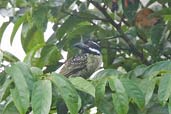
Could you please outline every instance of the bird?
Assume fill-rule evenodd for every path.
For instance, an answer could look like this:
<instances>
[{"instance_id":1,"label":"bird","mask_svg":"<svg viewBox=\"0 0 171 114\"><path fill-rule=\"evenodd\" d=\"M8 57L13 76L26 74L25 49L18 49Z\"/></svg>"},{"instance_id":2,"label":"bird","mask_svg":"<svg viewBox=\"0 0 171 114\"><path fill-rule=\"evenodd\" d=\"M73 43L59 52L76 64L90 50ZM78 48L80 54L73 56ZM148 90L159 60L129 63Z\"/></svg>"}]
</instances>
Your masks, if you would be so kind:
<instances>
[{"instance_id":1,"label":"bird","mask_svg":"<svg viewBox=\"0 0 171 114\"><path fill-rule=\"evenodd\" d=\"M70 58L64 62L64 64L62 68L59 73L63 75L68 78L69 77L81 77L86 79L90 77L94 72L101 68L103 62L102 61L102 57L101 50L99 44L94 41L90 40L85 40L87 41L82 41L75 44L74 43L74 47L78 48L80 51L81 49L81 53L76 55L75 56Z\"/></svg>"}]
</instances>

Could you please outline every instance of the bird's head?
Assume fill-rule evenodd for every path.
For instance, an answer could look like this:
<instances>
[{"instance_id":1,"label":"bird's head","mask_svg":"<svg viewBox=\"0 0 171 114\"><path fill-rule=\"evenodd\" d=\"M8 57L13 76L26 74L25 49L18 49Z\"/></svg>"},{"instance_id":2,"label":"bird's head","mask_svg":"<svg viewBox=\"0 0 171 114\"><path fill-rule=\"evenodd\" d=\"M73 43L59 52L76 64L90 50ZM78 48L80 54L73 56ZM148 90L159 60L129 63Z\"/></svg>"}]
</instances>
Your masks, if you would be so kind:
<instances>
[{"instance_id":1,"label":"bird's head","mask_svg":"<svg viewBox=\"0 0 171 114\"><path fill-rule=\"evenodd\" d=\"M100 55L101 54L101 50L99 44L98 44L95 42L91 40L88 40L88 41L76 43L74 46L82 50L83 53L88 53L96 55Z\"/></svg>"}]
</instances>

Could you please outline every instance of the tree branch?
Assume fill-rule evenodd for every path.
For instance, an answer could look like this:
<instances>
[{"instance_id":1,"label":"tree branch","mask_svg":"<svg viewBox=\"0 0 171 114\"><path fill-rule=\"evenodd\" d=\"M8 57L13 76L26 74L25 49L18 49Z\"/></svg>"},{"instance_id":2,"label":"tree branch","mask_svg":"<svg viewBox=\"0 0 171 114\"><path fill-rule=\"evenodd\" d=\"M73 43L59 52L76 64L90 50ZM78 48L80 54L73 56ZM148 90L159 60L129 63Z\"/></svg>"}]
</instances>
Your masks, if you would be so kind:
<instances>
[{"instance_id":1,"label":"tree branch","mask_svg":"<svg viewBox=\"0 0 171 114\"><path fill-rule=\"evenodd\" d=\"M125 42L129 45L130 49L135 56L139 57L142 62L147 65L150 64L144 57L143 53L138 50L129 39L126 34L125 34L121 28L121 26L115 22L113 20L109 14L107 13L105 8L104 8L98 3L92 0L87 0L96 7L106 18L107 20L108 18L108 22L112 24L112 26L116 28L116 29L120 34Z\"/></svg>"}]
</instances>

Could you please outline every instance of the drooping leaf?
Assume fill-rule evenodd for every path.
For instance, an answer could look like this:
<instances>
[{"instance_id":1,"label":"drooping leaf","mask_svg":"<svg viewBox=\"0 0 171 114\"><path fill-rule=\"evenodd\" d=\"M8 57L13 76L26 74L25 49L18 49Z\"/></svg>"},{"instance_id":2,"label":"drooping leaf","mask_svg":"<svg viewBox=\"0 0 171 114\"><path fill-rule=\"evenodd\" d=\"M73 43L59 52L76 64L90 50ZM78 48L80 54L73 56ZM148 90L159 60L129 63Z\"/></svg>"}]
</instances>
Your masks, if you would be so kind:
<instances>
[{"instance_id":1,"label":"drooping leaf","mask_svg":"<svg viewBox=\"0 0 171 114\"><path fill-rule=\"evenodd\" d=\"M76 88L79 90L89 94L93 96L94 98L95 96L95 87L88 81L80 77L75 77L77 78L71 78L69 79L71 82L75 87Z\"/></svg>"},{"instance_id":2,"label":"drooping leaf","mask_svg":"<svg viewBox=\"0 0 171 114\"><path fill-rule=\"evenodd\" d=\"M166 73L170 71L171 69L171 61L169 60L170 61L165 61L157 62L149 66L148 67L143 74L145 78L146 77L151 78L155 76L157 76L157 74L164 73Z\"/></svg>"},{"instance_id":3,"label":"drooping leaf","mask_svg":"<svg viewBox=\"0 0 171 114\"><path fill-rule=\"evenodd\" d=\"M143 109L145 105L145 96L143 92L142 93L141 89L136 85L137 84L132 81L128 79L124 78L125 79L121 79L121 81L124 87L126 92L128 95L133 101L134 102L135 102L140 109Z\"/></svg>"},{"instance_id":4,"label":"drooping leaf","mask_svg":"<svg viewBox=\"0 0 171 114\"><path fill-rule=\"evenodd\" d=\"M48 18L47 17L48 11L48 7L46 6L40 5L39 7L35 7L33 10L32 17L32 21L41 32L44 32L46 30L47 26Z\"/></svg>"},{"instance_id":5,"label":"drooping leaf","mask_svg":"<svg viewBox=\"0 0 171 114\"><path fill-rule=\"evenodd\" d=\"M3 51L3 58L5 61L12 62L16 62L20 60L15 56L9 52L5 51Z\"/></svg>"},{"instance_id":6,"label":"drooping leaf","mask_svg":"<svg viewBox=\"0 0 171 114\"><path fill-rule=\"evenodd\" d=\"M11 79L7 79L3 85L1 90L0 97L0 102L4 100L6 100L6 99L10 94L10 90L12 87L11 86L13 81Z\"/></svg>"},{"instance_id":7,"label":"drooping leaf","mask_svg":"<svg viewBox=\"0 0 171 114\"><path fill-rule=\"evenodd\" d=\"M57 62L58 64L58 62L61 58L61 54L58 48L54 45L47 45L42 49L41 54L41 56L38 63L37 62L37 66L42 67L46 65L46 66L51 65L56 65Z\"/></svg>"},{"instance_id":8,"label":"drooping leaf","mask_svg":"<svg viewBox=\"0 0 171 114\"><path fill-rule=\"evenodd\" d=\"M63 38L63 37L66 33L71 31L76 25L86 20L83 20L85 19L79 18L76 16L70 16L61 26L58 30L57 28L57 37L59 40Z\"/></svg>"},{"instance_id":9,"label":"drooping leaf","mask_svg":"<svg viewBox=\"0 0 171 114\"><path fill-rule=\"evenodd\" d=\"M171 74L164 74L161 79L159 86L158 93L158 98L161 103L165 104L169 98L171 94L171 87L170 89L171 83Z\"/></svg>"},{"instance_id":10,"label":"drooping leaf","mask_svg":"<svg viewBox=\"0 0 171 114\"><path fill-rule=\"evenodd\" d=\"M34 85L34 89L33 90L31 104L32 104L33 112L35 114L49 114L51 104L52 98L52 89L51 82L48 80L41 80L37 81Z\"/></svg>"},{"instance_id":11,"label":"drooping leaf","mask_svg":"<svg viewBox=\"0 0 171 114\"><path fill-rule=\"evenodd\" d=\"M42 32L34 26L29 24L30 23L24 22L22 27L21 36L21 40L22 46L25 52L27 53L31 51L32 49L38 45L43 45L44 43L44 39L43 32Z\"/></svg>"},{"instance_id":12,"label":"drooping leaf","mask_svg":"<svg viewBox=\"0 0 171 114\"><path fill-rule=\"evenodd\" d=\"M4 71L0 72L0 89L5 82L7 78L7 76L5 72Z\"/></svg>"},{"instance_id":13,"label":"drooping leaf","mask_svg":"<svg viewBox=\"0 0 171 114\"><path fill-rule=\"evenodd\" d=\"M6 69L7 74L9 74L12 78L13 79L15 84L15 88L10 90L12 91L11 92L14 103L18 110L21 114L25 114L26 113L29 106L30 95L29 88L28 86L22 70L16 65L15 64L10 67Z\"/></svg>"},{"instance_id":14,"label":"drooping leaf","mask_svg":"<svg viewBox=\"0 0 171 114\"><path fill-rule=\"evenodd\" d=\"M74 87L67 79L68 78L66 78L61 75L53 73L52 75L51 73L52 79L52 83L56 86L57 90L62 97L66 104L71 114L77 114L81 106L81 100L77 92Z\"/></svg>"},{"instance_id":15,"label":"drooping leaf","mask_svg":"<svg viewBox=\"0 0 171 114\"><path fill-rule=\"evenodd\" d=\"M11 35L10 40L11 46L14 39L15 35L19 28L21 24L22 24L26 17L26 15L23 16L18 18L16 22L15 21L14 25Z\"/></svg>"},{"instance_id":16,"label":"drooping leaf","mask_svg":"<svg viewBox=\"0 0 171 114\"><path fill-rule=\"evenodd\" d=\"M139 2L141 1L138 0L122 0L122 5L124 12L125 16L129 19L130 22L132 22L136 14L136 12L139 6Z\"/></svg>"},{"instance_id":17,"label":"drooping leaf","mask_svg":"<svg viewBox=\"0 0 171 114\"><path fill-rule=\"evenodd\" d=\"M16 106L15 108L14 102L10 101L6 104L6 105L3 111L3 114L19 114L19 111L18 113Z\"/></svg>"},{"instance_id":18,"label":"drooping leaf","mask_svg":"<svg viewBox=\"0 0 171 114\"><path fill-rule=\"evenodd\" d=\"M5 22L1 25L0 30L0 42L1 42L3 34L6 29L10 23L11 22Z\"/></svg>"},{"instance_id":19,"label":"drooping leaf","mask_svg":"<svg viewBox=\"0 0 171 114\"><path fill-rule=\"evenodd\" d=\"M33 88L34 78L33 80L33 75L28 65L24 63L20 62L18 62L14 65L18 68L19 68L19 69L22 73L22 74L24 77L27 84L27 86L31 94ZM24 71L24 72L23 73L23 71Z\"/></svg>"},{"instance_id":20,"label":"drooping leaf","mask_svg":"<svg viewBox=\"0 0 171 114\"><path fill-rule=\"evenodd\" d=\"M43 44L38 45L40 44L36 45L33 49L32 47L31 51L29 51L26 55L24 59L24 62L30 65L34 65L33 62L34 57L37 51L45 45Z\"/></svg>"},{"instance_id":21,"label":"drooping leaf","mask_svg":"<svg viewBox=\"0 0 171 114\"><path fill-rule=\"evenodd\" d=\"M116 111L117 113L118 114L126 114L128 113L129 105L128 96L126 90L123 85L121 81L116 77L110 77L109 80L109 85L112 91L114 91L116 92L112 94L113 103Z\"/></svg>"}]
</instances>

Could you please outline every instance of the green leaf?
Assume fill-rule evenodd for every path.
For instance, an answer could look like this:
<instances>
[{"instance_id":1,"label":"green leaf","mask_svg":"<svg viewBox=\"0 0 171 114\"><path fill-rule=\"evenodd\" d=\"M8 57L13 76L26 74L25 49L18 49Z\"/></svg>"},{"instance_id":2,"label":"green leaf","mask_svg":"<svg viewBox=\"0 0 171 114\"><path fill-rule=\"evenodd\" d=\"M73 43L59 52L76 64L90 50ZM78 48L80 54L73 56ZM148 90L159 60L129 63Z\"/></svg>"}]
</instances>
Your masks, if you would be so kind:
<instances>
[{"instance_id":1,"label":"green leaf","mask_svg":"<svg viewBox=\"0 0 171 114\"><path fill-rule=\"evenodd\" d=\"M25 22L24 22L22 27L21 36L21 40L22 46L25 52L27 53L31 51L32 49L38 45L44 45L44 37L43 32L42 32L34 26L31 26L29 23Z\"/></svg>"},{"instance_id":2,"label":"green leaf","mask_svg":"<svg viewBox=\"0 0 171 114\"><path fill-rule=\"evenodd\" d=\"M168 108L168 110L169 114L171 114L171 99L170 101L171 97L169 97Z\"/></svg>"},{"instance_id":3,"label":"green leaf","mask_svg":"<svg viewBox=\"0 0 171 114\"><path fill-rule=\"evenodd\" d=\"M51 73L52 79L52 81L55 86L56 86L57 90L60 94L64 100L71 114L77 114L81 106L81 101L80 97L77 92L73 85L63 76L58 74L53 73L52 75Z\"/></svg>"},{"instance_id":4,"label":"green leaf","mask_svg":"<svg viewBox=\"0 0 171 114\"><path fill-rule=\"evenodd\" d=\"M17 58L17 57L10 53L6 51L3 51L3 59L9 62L16 62L20 60Z\"/></svg>"},{"instance_id":5,"label":"green leaf","mask_svg":"<svg viewBox=\"0 0 171 114\"><path fill-rule=\"evenodd\" d=\"M49 114L51 104L52 100L52 89L51 82L48 80L41 80L37 81L34 85L33 93L32 94L32 98L31 102L33 111L34 114Z\"/></svg>"},{"instance_id":6,"label":"green leaf","mask_svg":"<svg viewBox=\"0 0 171 114\"><path fill-rule=\"evenodd\" d=\"M57 62L58 64L58 62L61 58L61 54L57 47L58 46L52 45L47 45L42 49L41 54L41 56L39 60L38 65L40 67L42 67L46 65L46 66L49 65L55 65Z\"/></svg>"},{"instance_id":7,"label":"green leaf","mask_svg":"<svg viewBox=\"0 0 171 114\"><path fill-rule=\"evenodd\" d=\"M22 74L24 77L27 84L27 86L31 94L33 88L34 78L33 80L33 75L28 65L24 63L20 62L16 62L18 63L15 63L15 66L19 68L19 69L22 73ZM24 71L24 72L23 73L23 71Z\"/></svg>"},{"instance_id":8,"label":"green leaf","mask_svg":"<svg viewBox=\"0 0 171 114\"><path fill-rule=\"evenodd\" d=\"M147 105L150 101L152 97L155 87L156 83L156 79L151 79L153 80L150 80L149 84L146 85L147 90L146 88L145 99L145 105Z\"/></svg>"},{"instance_id":9,"label":"green leaf","mask_svg":"<svg viewBox=\"0 0 171 114\"><path fill-rule=\"evenodd\" d=\"M0 42L1 42L3 34L6 29L10 23L11 22L5 22L1 25L0 30Z\"/></svg>"},{"instance_id":10,"label":"green leaf","mask_svg":"<svg viewBox=\"0 0 171 114\"><path fill-rule=\"evenodd\" d=\"M14 104L15 103L11 101L9 102L8 102L3 110L3 114L19 114L19 113L16 108Z\"/></svg>"},{"instance_id":11,"label":"green leaf","mask_svg":"<svg viewBox=\"0 0 171 114\"><path fill-rule=\"evenodd\" d=\"M7 76L5 72L4 71L0 72L0 90L2 86L5 82L7 78Z\"/></svg>"},{"instance_id":12,"label":"green leaf","mask_svg":"<svg viewBox=\"0 0 171 114\"><path fill-rule=\"evenodd\" d=\"M25 114L26 113L29 106L30 94L28 86L22 70L19 68L18 67L18 66L14 64L15 65L13 65L5 70L7 73L8 74L11 76L14 81L15 85L15 88L11 90L11 92L14 103L18 110L21 114Z\"/></svg>"},{"instance_id":13,"label":"green leaf","mask_svg":"<svg viewBox=\"0 0 171 114\"><path fill-rule=\"evenodd\" d=\"M126 114L128 113L129 105L128 97L125 89L121 81L116 77L110 77L109 80L109 85L112 91L114 91L116 92L112 94L113 102L115 109L117 113L118 114Z\"/></svg>"},{"instance_id":14,"label":"green leaf","mask_svg":"<svg viewBox=\"0 0 171 114\"><path fill-rule=\"evenodd\" d=\"M38 50L44 46L44 44L40 44L36 45L33 49L32 47L31 51L29 51L26 55L24 59L24 62L30 65L33 65L33 60L35 55Z\"/></svg>"},{"instance_id":15,"label":"green leaf","mask_svg":"<svg viewBox=\"0 0 171 114\"><path fill-rule=\"evenodd\" d=\"M126 79L121 79L121 81L124 87L126 92L128 95L133 101L134 102L135 102L140 109L143 109L145 104L145 95L144 94L138 86L131 80L124 78Z\"/></svg>"},{"instance_id":16,"label":"green leaf","mask_svg":"<svg viewBox=\"0 0 171 114\"><path fill-rule=\"evenodd\" d=\"M163 31L165 27L165 25L163 24L158 24L155 26L153 26L150 33L151 37L152 43L156 45L159 45L160 41L162 37L163 34L164 36Z\"/></svg>"},{"instance_id":17,"label":"green leaf","mask_svg":"<svg viewBox=\"0 0 171 114\"><path fill-rule=\"evenodd\" d=\"M7 79L3 85L1 90L0 97L0 102L4 100L6 100L6 98L10 95L10 91L11 87L13 81L11 79Z\"/></svg>"},{"instance_id":18,"label":"green leaf","mask_svg":"<svg viewBox=\"0 0 171 114\"><path fill-rule=\"evenodd\" d=\"M47 19L48 11L48 7L46 6L40 5L39 7L35 7L33 10L32 17L32 21L41 32L44 32L46 30L47 26L48 18Z\"/></svg>"},{"instance_id":19,"label":"green leaf","mask_svg":"<svg viewBox=\"0 0 171 114\"><path fill-rule=\"evenodd\" d=\"M122 73L114 69L105 69L101 71L96 74L93 79L99 79L105 77L116 76L116 77L122 74Z\"/></svg>"},{"instance_id":20,"label":"green leaf","mask_svg":"<svg viewBox=\"0 0 171 114\"><path fill-rule=\"evenodd\" d=\"M61 26L58 30L57 28L57 39L61 40L64 36L65 34L66 33L71 31L75 26L84 21L86 21L84 19L80 18L79 18L76 16L70 16Z\"/></svg>"},{"instance_id":21,"label":"green leaf","mask_svg":"<svg viewBox=\"0 0 171 114\"><path fill-rule=\"evenodd\" d=\"M3 59L3 53L0 49L0 67Z\"/></svg>"},{"instance_id":22,"label":"green leaf","mask_svg":"<svg viewBox=\"0 0 171 114\"><path fill-rule=\"evenodd\" d=\"M137 10L139 7L139 5L140 1L138 0L127 0L128 4L126 4L126 0L122 0L122 5L124 12L125 15L129 20L131 23L133 21L136 14Z\"/></svg>"},{"instance_id":23,"label":"green leaf","mask_svg":"<svg viewBox=\"0 0 171 114\"><path fill-rule=\"evenodd\" d=\"M144 75L144 77L150 78L154 78L153 77L158 75L160 73L165 73L170 72L171 68L171 61L169 60L170 61L165 61L157 62L149 66L148 66L143 75Z\"/></svg>"},{"instance_id":24,"label":"green leaf","mask_svg":"<svg viewBox=\"0 0 171 114\"><path fill-rule=\"evenodd\" d=\"M160 102L164 104L167 103L168 100L171 94L171 74L164 74L161 79L159 86L158 93L158 98Z\"/></svg>"},{"instance_id":25,"label":"green leaf","mask_svg":"<svg viewBox=\"0 0 171 114\"><path fill-rule=\"evenodd\" d=\"M94 98L95 96L95 87L88 81L80 77L74 77L76 78L71 78L69 79L71 82L75 87L76 88L79 90L89 94L93 96Z\"/></svg>"},{"instance_id":26,"label":"green leaf","mask_svg":"<svg viewBox=\"0 0 171 114\"><path fill-rule=\"evenodd\" d=\"M18 19L17 20L14 24L14 25L10 39L10 40L11 46L14 39L14 37L20 26L22 24L26 17L26 15L23 16Z\"/></svg>"}]
</instances>

